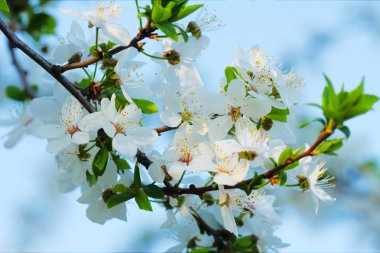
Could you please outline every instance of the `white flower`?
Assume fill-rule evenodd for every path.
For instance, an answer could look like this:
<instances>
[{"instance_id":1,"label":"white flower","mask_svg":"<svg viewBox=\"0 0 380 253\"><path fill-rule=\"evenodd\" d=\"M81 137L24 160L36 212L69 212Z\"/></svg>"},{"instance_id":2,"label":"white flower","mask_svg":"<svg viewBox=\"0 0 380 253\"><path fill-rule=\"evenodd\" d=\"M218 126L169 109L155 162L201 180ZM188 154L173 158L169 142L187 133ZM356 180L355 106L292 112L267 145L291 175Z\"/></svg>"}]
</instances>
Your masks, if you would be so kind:
<instances>
[{"instance_id":1,"label":"white flower","mask_svg":"<svg viewBox=\"0 0 380 253\"><path fill-rule=\"evenodd\" d=\"M118 113L115 107L115 94L113 94L110 101L107 97L101 100L101 111L99 112L92 113L83 118L81 125L84 129L91 130L96 130L103 128L105 132L109 137L113 138L112 143L113 148L121 154L130 158L134 157L136 155L138 147L143 147L154 143L158 136L157 132L151 129L139 125L142 113L140 109L134 104L130 104Z\"/></svg>"},{"instance_id":2,"label":"white flower","mask_svg":"<svg viewBox=\"0 0 380 253\"><path fill-rule=\"evenodd\" d=\"M310 159L303 159L303 161L301 160L299 168L302 172L302 174L297 176L298 180L299 180L300 186L303 190L310 190L314 201L316 215L318 212L319 207L318 200L329 202L335 201L335 198L332 198L323 188L334 187L329 183L333 178L326 176L324 178L324 174L328 168L324 168L325 163L321 163L317 164Z\"/></svg>"},{"instance_id":3,"label":"white flower","mask_svg":"<svg viewBox=\"0 0 380 253\"><path fill-rule=\"evenodd\" d=\"M206 90L198 87L185 89L180 87L177 89L170 87L165 94L163 98L165 105L164 110L160 113L160 117L164 124L171 127L175 127L179 126L182 122L186 122L192 125L196 128L199 133L204 134L204 127L205 121L208 116L206 114L207 105L205 99L206 101Z\"/></svg>"},{"instance_id":4,"label":"white flower","mask_svg":"<svg viewBox=\"0 0 380 253\"><path fill-rule=\"evenodd\" d=\"M24 108L21 112L17 114L16 118L2 119L0 121L0 125L9 126L13 126L13 129L7 133L3 136L1 137L7 137L6 141L4 143L4 147L9 149L13 147L21 140L23 136L30 133L34 127L36 127L40 122L32 116L28 108Z\"/></svg>"},{"instance_id":5,"label":"white flower","mask_svg":"<svg viewBox=\"0 0 380 253\"><path fill-rule=\"evenodd\" d=\"M254 124L250 122L241 122L235 125L235 129L236 139L230 139L218 141L213 143L213 146L217 156L218 157L223 159L224 158L236 155L240 159L244 159L248 161L256 167L261 163L256 161L263 159L262 158L263 153L269 149L268 144L269 140L269 136L262 131L261 130L257 130Z\"/></svg>"},{"instance_id":6,"label":"white flower","mask_svg":"<svg viewBox=\"0 0 380 253\"><path fill-rule=\"evenodd\" d=\"M184 124L179 127L174 137L173 146L168 149L163 155L163 159L168 160L166 161L170 162L168 169L168 174L173 177L174 180L178 181L182 176L185 171L195 172L204 171L210 171L213 166L212 160L213 158L213 153L210 147L206 144L201 142L202 135L201 137L190 125Z\"/></svg>"},{"instance_id":7,"label":"white flower","mask_svg":"<svg viewBox=\"0 0 380 253\"><path fill-rule=\"evenodd\" d=\"M152 162L152 163L148 168L148 172L151 177L153 180L154 181L158 183L163 183L163 182L165 178L165 172L167 164L167 161L166 161L162 159L162 155L158 153L158 152L154 150L149 156L149 158Z\"/></svg>"},{"instance_id":8,"label":"white flower","mask_svg":"<svg viewBox=\"0 0 380 253\"><path fill-rule=\"evenodd\" d=\"M59 115L58 122L54 124L45 124L38 126L33 129L33 133L38 136L43 137L48 139L47 151L51 153L56 153L67 147L72 143L79 144L84 144L89 142L89 133L80 128L78 124L82 117L83 113L81 104L77 100L72 97L68 97L63 105L61 109L61 114ZM43 102L40 106L44 106ZM48 102L45 106L49 106Z\"/></svg>"},{"instance_id":9,"label":"white flower","mask_svg":"<svg viewBox=\"0 0 380 253\"><path fill-rule=\"evenodd\" d=\"M217 164L214 165L210 171L216 170L216 173L213 179L215 183L223 185L231 185L229 186L235 185L240 182L244 180L248 172L249 168L249 163L245 160L238 160L237 157L232 156L230 157L221 158L217 159Z\"/></svg>"},{"instance_id":10,"label":"white flower","mask_svg":"<svg viewBox=\"0 0 380 253\"><path fill-rule=\"evenodd\" d=\"M71 10L63 9L62 11L67 14L83 19L87 21L92 25L100 29L103 34L109 39L119 45L128 45L131 39L130 35L126 29L119 25L108 22L118 18L122 11L122 7L118 3L110 6L106 7L99 5L96 11L89 11L82 13Z\"/></svg>"},{"instance_id":11,"label":"white flower","mask_svg":"<svg viewBox=\"0 0 380 253\"><path fill-rule=\"evenodd\" d=\"M166 69L164 73L165 77L170 82L178 82L182 86L196 87L203 86L203 82L198 70L193 63L195 60L208 45L209 44L209 40L206 36L202 36L199 40L194 37L190 37L186 43L181 37L177 43L171 39L162 39L163 48L164 52L174 51L179 54L179 62L173 66L166 61L160 60L153 60L156 62L163 65Z\"/></svg>"},{"instance_id":12,"label":"white flower","mask_svg":"<svg viewBox=\"0 0 380 253\"><path fill-rule=\"evenodd\" d=\"M54 49L53 56L53 61L60 64L67 62L70 58L76 54L80 54L82 60L86 60L88 57L89 41L85 37L84 33L80 25L74 20L70 27L70 31L67 35L67 42L59 45Z\"/></svg>"},{"instance_id":13,"label":"white flower","mask_svg":"<svg viewBox=\"0 0 380 253\"><path fill-rule=\"evenodd\" d=\"M56 160L58 168L66 171L70 175L66 175L69 181L64 183L77 187L81 185L86 182L86 172L92 173L92 162L94 157L96 153L99 149L96 146L87 151L87 149L90 147L86 146L81 147L76 145L72 145L59 152L56 156ZM67 188L63 186L60 188L64 189Z\"/></svg>"},{"instance_id":14,"label":"white flower","mask_svg":"<svg viewBox=\"0 0 380 253\"><path fill-rule=\"evenodd\" d=\"M126 203L122 203L115 206L111 208L108 208L106 203L108 196L107 191L112 193L111 189L117 184L123 184L129 187L132 183L133 175L130 171L125 171L119 180L117 180L117 175L116 166L111 162L109 167L108 165L106 169L102 176L98 177L97 183L94 185L77 200L81 203L89 204L86 213L87 217L92 221L100 224L104 224L108 219L115 218L126 221Z\"/></svg>"},{"instance_id":15,"label":"white flower","mask_svg":"<svg viewBox=\"0 0 380 253\"><path fill-rule=\"evenodd\" d=\"M209 136L211 141L216 141L224 138L233 125L242 121L244 116L255 119L260 116L266 115L271 109L270 105L264 104L255 99L251 97L247 97L245 85L239 80L235 79L230 82L227 89L226 96L219 96L214 103L213 107L214 111L217 115L217 117L211 120L209 124Z\"/></svg>"}]
</instances>

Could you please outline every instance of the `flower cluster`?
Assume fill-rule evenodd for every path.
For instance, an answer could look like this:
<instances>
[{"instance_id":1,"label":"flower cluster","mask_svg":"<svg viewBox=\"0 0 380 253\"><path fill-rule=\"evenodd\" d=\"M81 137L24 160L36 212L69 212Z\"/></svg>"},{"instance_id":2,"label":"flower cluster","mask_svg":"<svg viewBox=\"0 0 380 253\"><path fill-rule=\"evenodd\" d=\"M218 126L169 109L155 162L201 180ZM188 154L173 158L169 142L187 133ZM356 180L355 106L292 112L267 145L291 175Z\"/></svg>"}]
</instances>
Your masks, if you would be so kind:
<instances>
[{"instance_id":1,"label":"flower cluster","mask_svg":"<svg viewBox=\"0 0 380 253\"><path fill-rule=\"evenodd\" d=\"M261 252L274 251L287 245L273 234L281 220L275 205L275 196L269 193L276 187L288 187L311 192L318 211L318 200L327 201L335 200L323 189L332 185L323 163L318 163L311 158L321 153L331 153L341 147L343 139L326 140L336 128L343 130L343 125L330 117L323 121L324 127L315 144L294 150L289 145L288 136L293 136L286 123L292 114L300 89L305 83L302 77L294 73L281 70L275 60L257 45L246 51L238 48L220 83L220 91L212 92L207 89L195 64L196 60L209 45L209 40L203 33L221 26L214 13L210 16L202 14L185 28L177 22L198 9L202 5L186 5L188 1L153 1L152 5L139 9L139 19L147 18L147 25L140 28L136 37L131 37L124 27L109 21L116 20L122 10L120 5L101 6L94 12L79 13L72 11L63 11L88 22L89 29L95 29L96 36L88 40L78 21L74 21L68 34L55 49L51 59L64 71L81 67L84 71L67 75L78 93L69 93L57 84L50 96L38 97L29 102L5 144L9 148L20 139L23 133L30 133L48 140L46 151L55 155L58 168L63 169L59 180L61 191L69 191L79 187L83 193L78 202L88 204L87 215L91 221L102 224L112 218L126 220L126 204L133 198L140 209L152 211L151 199L158 199L169 215L162 228L177 227L179 245L169 250L181 251L185 248L192 250L205 246L227 252L257 249ZM134 59L139 53L149 57L161 66L158 85L145 85L139 69L144 63ZM163 52L152 55L146 52L142 39L156 39L162 46ZM159 135L167 131L173 131L173 139L167 146L159 142ZM153 128L153 120L163 122L163 127ZM330 102L335 94L333 90L326 92ZM362 91L355 93L356 98L362 95ZM97 63L88 69L89 62ZM91 103L85 105L81 99ZM159 29L164 35L156 34ZM210 220L215 226L208 225Z\"/></svg>"}]
</instances>

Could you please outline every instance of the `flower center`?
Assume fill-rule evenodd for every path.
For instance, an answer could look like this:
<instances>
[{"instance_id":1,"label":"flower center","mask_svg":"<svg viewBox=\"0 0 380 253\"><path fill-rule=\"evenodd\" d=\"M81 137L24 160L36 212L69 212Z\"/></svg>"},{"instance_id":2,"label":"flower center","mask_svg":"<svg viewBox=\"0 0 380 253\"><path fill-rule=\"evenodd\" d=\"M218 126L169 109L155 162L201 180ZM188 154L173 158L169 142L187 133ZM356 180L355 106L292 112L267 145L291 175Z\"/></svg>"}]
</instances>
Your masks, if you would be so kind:
<instances>
[{"instance_id":1,"label":"flower center","mask_svg":"<svg viewBox=\"0 0 380 253\"><path fill-rule=\"evenodd\" d=\"M237 121L242 115L240 111L240 108L236 107L231 107L229 114L229 115L231 118L233 122L237 122Z\"/></svg>"},{"instance_id":2,"label":"flower center","mask_svg":"<svg viewBox=\"0 0 380 253\"><path fill-rule=\"evenodd\" d=\"M117 133L125 134L125 129L124 125L119 123L115 123L114 126L116 130L116 134Z\"/></svg>"},{"instance_id":3,"label":"flower center","mask_svg":"<svg viewBox=\"0 0 380 253\"><path fill-rule=\"evenodd\" d=\"M66 132L72 136L78 131L79 131L79 129L77 125L68 125L67 128Z\"/></svg>"},{"instance_id":4,"label":"flower center","mask_svg":"<svg viewBox=\"0 0 380 253\"><path fill-rule=\"evenodd\" d=\"M186 165L190 165L188 164L193 160L193 156L190 150L186 149L182 149L180 150L181 156L178 160L179 161L186 164Z\"/></svg>"},{"instance_id":5,"label":"flower center","mask_svg":"<svg viewBox=\"0 0 380 253\"><path fill-rule=\"evenodd\" d=\"M190 122L192 118L192 113L189 111L185 110L182 114L182 118L183 122Z\"/></svg>"}]
</instances>

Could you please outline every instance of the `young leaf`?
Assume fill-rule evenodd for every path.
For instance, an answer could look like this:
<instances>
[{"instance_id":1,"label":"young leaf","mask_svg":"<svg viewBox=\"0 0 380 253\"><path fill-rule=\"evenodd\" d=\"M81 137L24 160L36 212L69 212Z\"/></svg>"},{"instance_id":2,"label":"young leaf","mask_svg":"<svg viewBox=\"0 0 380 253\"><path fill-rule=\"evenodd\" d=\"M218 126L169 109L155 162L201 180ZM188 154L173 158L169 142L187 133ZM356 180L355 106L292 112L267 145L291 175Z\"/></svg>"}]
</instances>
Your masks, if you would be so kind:
<instances>
[{"instance_id":1,"label":"young leaf","mask_svg":"<svg viewBox=\"0 0 380 253\"><path fill-rule=\"evenodd\" d=\"M20 87L14 86L7 86L5 90L5 93L8 98L18 101L24 101L28 99L28 97L26 93Z\"/></svg>"},{"instance_id":2,"label":"young leaf","mask_svg":"<svg viewBox=\"0 0 380 253\"><path fill-rule=\"evenodd\" d=\"M161 23L167 21L171 16L171 9L169 8L164 8L160 5L162 4L155 4L153 5L152 14L152 21L155 23Z\"/></svg>"},{"instance_id":3,"label":"young leaf","mask_svg":"<svg viewBox=\"0 0 380 253\"><path fill-rule=\"evenodd\" d=\"M168 22L164 22L166 23L155 23L156 27L161 30L164 34L176 41L178 41L178 35L174 25Z\"/></svg>"},{"instance_id":4,"label":"young leaf","mask_svg":"<svg viewBox=\"0 0 380 253\"><path fill-rule=\"evenodd\" d=\"M121 171L126 170L132 169L131 168L128 162L120 157L115 155L112 155L112 159L117 167L117 171Z\"/></svg>"},{"instance_id":5,"label":"young leaf","mask_svg":"<svg viewBox=\"0 0 380 253\"><path fill-rule=\"evenodd\" d=\"M143 113L148 114L153 114L158 112L158 109L156 105L152 102L148 100L142 99L133 99L133 100L137 106L141 109Z\"/></svg>"},{"instance_id":6,"label":"young leaf","mask_svg":"<svg viewBox=\"0 0 380 253\"><path fill-rule=\"evenodd\" d=\"M287 115L291 114L290 113L289 109L280 109L272 106L272 110L271 111L266 117L276 121L285 122L287 122Z\"/></svg>"},{"instance_id":7,"label":"young leaf","mask_svg":"<svg viewBox=\"0 0 380 253\"><path fill-rule=\"evenodd\" d=\"M107 165L108 160L108 156L109 154L107 148L103 147L99 149L99 150L95 156L92 165L94 174L97 176L99 176L103 175L104 172Z\"/></svg>"},{"instance_id":8,"label":"young leaf","mask_svg":"<svg viewBox=\"0 0 380 253\"><path fill-rule=\"evenodd\" d=\"M0 10L4 10L2 11L9 13L9 8L7 4L6 0L0 0Z\"/></svg>"},{"instance_id":9,"label":"young leaf","mask_svg":"<svg viewBox=\"0 0 380 253\"><path fill-rule=\"evenodd\" d=\"M146 194L147 195L152 198L158 199L162 199L164 197L164 193L161 189L161 188L153 184L152 184L145 186L144 189L143 189Z\"/></svg>"},{"instance_id":10,"label":"young leaf","mask_svg":"<svg viewBox=\"0 0 380 253\"><path fill-rule=\"evenodd\" d=\"M319 117L317 118L316 118L310 121L304 123L299 126L299 128L304 128L308 126L312 123L315 122L319 122L323 124L321 125L325 125L326 123L324 119Z\"/></svg>"},{"instance_id":11,"label":"young leaf","mask_svg":"<svg viewBox=\"0 0 380 253\"><path fill-rule=\"evenodd\" d=\"M125 202L135 197L136 195L136 193L132 192L125 192L118 194L111 197L110 198L107 202L107 207L110 208L111 208L117 205Z\"/></svg>"},{"instance_id":12,"label":"young leaf","mask_svg":"<svg viewBox=\"0 0 380 253\"><path fill-rule=\"evenodd\" d=\"M145 194L143 190L139 190L135 198L135 200L140 209L148 211L153 211L152 207L147 195Z\"/></svg>"},{"instance_id":13,"label":"young leaf","mask_svg":"<svg viewBox=\"0 0 380 253\"><path fill-rule=\"evenodd\" d=\"M140 172L138 163L137 160L135 165L134 172L134 178L133 187L138 190L139 190L141 186L141 183Z\"/></svg>"},{"instance_id":14,"label":"young leaf","mask_svg":"<svg viewBox=\"0 0 380 253\"><path fill-rule=\"evenodd\" d=\"M187 6L181 9L176 16L171 18L170 21L173 22L180 20L184 18L197 10L203 6L203 4L199 4L195 5Z\"/></svg>"},{"instance_id":15,"label":"young leaf","mask_svg":"<svg viewBox=\"0 0 380 253\"><path fill-rule=\"evenodd\" d=\"M328 154L334 154L334 152L343 146L343 142L344 138L339 138L341 139L328 140L322 143L318 148L315 153L316 154L321 154L319 153Z\"/></svg>"}]
</instances>

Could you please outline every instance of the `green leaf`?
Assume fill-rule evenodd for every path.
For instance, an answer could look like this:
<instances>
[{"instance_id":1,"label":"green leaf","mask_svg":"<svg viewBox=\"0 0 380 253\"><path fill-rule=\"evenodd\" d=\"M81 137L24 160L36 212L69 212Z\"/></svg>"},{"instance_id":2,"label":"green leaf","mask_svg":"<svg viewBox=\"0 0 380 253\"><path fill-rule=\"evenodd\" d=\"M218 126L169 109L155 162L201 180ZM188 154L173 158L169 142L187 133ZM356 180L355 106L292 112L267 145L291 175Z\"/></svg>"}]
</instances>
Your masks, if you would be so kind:
<instances>
[{"instance_id":1,"label":"green leaf","mask_svg":"<svg viewBox=\"0 0 380 253\"><path fill-rule=\"evenodd\" d=\"M25 92L25 91L20 88L21 87L15 86L7 86L5 90L5 93L8 98L18 101L22 101L22 102L28 99L30 99L29 98Z\"/></svg>"},{"instance_id":2,"label":"green leaf","mask_svg":"<svg viewBox=\"0 0 380 253\"><path fill-rule=\"evenodd\" d=\"M280 109L272 106L272 108L271 112L267 115L265 116L273 120L283 122L287 122L287 115L291 114L290 113L289 109Z\"/></svg>"},{"instance_id":3,"label":"green leaf","mask_svg":"<svg viewBox=\"0 0 380 253\"><path fill-rule=\"evenodd\" d=\"M339 130L345 134L346 138L349 138L350 136L350 131L348 127L346 126L342 126L338 127Z\"/></svg>"},{"instance_id":4,"label":"green leaf","mask_svg":"<svg viewBox=\"0 0 380 253\"><path fill-rule=\"evenodd\" d=\"M279 175L279 179L278 184L281 186L286 184L287 178L287 173L283 171L281 171Z\"/></svg>"},{"instance_id":5,"label":"green leaf","mask_svg":"<svg viewBox=\"0 0 380 253\"><path fill-rule=\"evenodd\" d=\"M119 171L119 172L124 170L128 170L131 169L131 168L128 162L124 159L118 156L114 155L112 155L112 159L117 167L117 171Z\"/></svg>"},{"instance_id":6,"label":"green leaf","mask_svg":"<svg viewBox=\"0 0 380 253\"><path fill-rule=\"evenodd\" d=\"M107 165L108 160L108 156L109 154L107 148L103 147L99 149L99 150L95 156L92 165L94 174L97 176L99 176L103 175L104 172Z\"/></svg>"},{"instance_id":7,"label":"green leaf","mask_svg":"<svg viewBox=\"0 0 380 253\"><path fill-rule=\"evenodd\" d=\"M131 193L132 192L136 192L134 191L122 184L118 184L116 185L111 189L115 192L127 192Z\"/></svg>"},{"instance_id":8,"label":"green leaf","mask_svg":"<svg viewBox=\"0 0 380 253\"><path fill-rule=\"evenodd\" d=\"M164 22L166 23L155 23L156 27L161 30L164 34L176 41L178 41L178 35L174 25L168 22Z\"/></svg>"},{"instance_id":9,"label":"green leaf","mask_svg":"<svg viewBox=\"0 0 380 253\"><path fill-rule=\"evenodd\" d=\"M140 172L138 163L136 160L134 171L134 180L133 184L132 184L135 189L139 190L141 187L141 183Z\"/></svg>"},{"instance_id":10,"label":"green leaf","mask_svg":"<svg viewBox=\"0 0 380 253\"><path fill-rule=\"evenodd\" d=\"M9 13L9 8L7 4L6 0L0 0L0 10L4 10L2 11Z\"/></svg>"},{"instance_id":11,"label":"green leaf","mask_svg":"<svg viewBox=\"0 0 380 253\"><path fill-rule=\"evenodd\" d=\"M189 38L189 37L186 31L184 30L179 26L175 25L175 28L176 26L179 31L180 31L182 38L183 36L184 41L187 42Z\"/></svg>"},{"instance_id":12,"label":"green leaf","mask_svg":"<svg viewBox=\"0 0 380 253\"><path fill-rule=\"evenodd\" d=\"M238 74L236 74L240 72L234 67L232 66L227 66L225 69L225 76L227 80L227 83L229 83L233 80L238 78Z\"/></svg>"},{"instance_id":13,"label":"green leaf","mask_svg":"<svg viewBox=\"0 0 380 253\"><path fill-rule=\"evenodd\" d=\"M131 191L132 192L125 192L115 195L111 197L110 198L107 202L107 207L110 208L111 208L117 205L125 202L135 197L136 195L136 193Z\"/></svg>"},{"instance_id":14,"label":"green leaf","mask_svg":"<svg viewBox=\"0 0 380 253\"><path fill-rule=\"evenodd\" d=\"M76 86L78 86L78 88L83 89L87 88L89 86L91 82L89 79L82 79L80 83Z\"/></svg>"},{"instance_id":15,"label":"green leaf","mask_svg":"<svg viewBox=\"0 0 380 253\"><path fill-rule=\"evenodd\" d=\"M153 211L151 204L148 197L144 192L143 190L139 190L135 198L135 200L140 209L148 211Z\"/></svg>"},{"instance_id":16,"label":"green leaf","mask_svg":"<svg viewBox=\"0 0 380 253\"><path fill-rule=\"evenodd\" d=\"M148 114L153 114L158 112L158 109L156 105L152 102L148 100L142 99L133 99L133 100L137 106L141 109L143 113Z\"/></svg>"},{"instance_id":17,"label":"green leaf","mask_svg":"<svg viewBox=\"0 0 380 253\"><path fill-rule=\"evenodd\" d=\"M287 159L292 157L293 156L293 152L291 148L289 147L287 147L280 155L278 159L278 160L277 164L281 165L281 164L285 163Z\"/></svg>"},{"instance_id":18,"label":"green leaf","mask_svg":"<svg viewBox=\"0 0 380 253\"><path fill-rule=\"evenodd\" d=\"M39 40L42 34L54 34L55 29L56 25L56 21L53 16L50 15L42 12L43 13L34 13L30 14L29 21L29 22L26 28L26 31L32 35L32 36L35 40Z\"/></svg>"},{"instance_id":19,"label":"green leaf","mask_svg":"<svg viewBox=\"0 0 380 253\"><path fill-rule=\"evenodd\" d=\"M312 123L315 122L319 122L323 124L321 125L325 125L326 123L324 119L319 117L317 118L316 118L310 121L304 123L299 126L299 128L304 128L308 126Z\"/></svg>"},{"instance_id":20,"label":"green leaf","mask_svg":"<svg viewBox=\"0 0 380 253\"><path fill-rule=\"evenodd\" d=\"M352 106L351 110L347 110L347 111L344 116L344 118L345 120L364 114L369 111L373 109L373 105L380 99L377 96L368 94L363 94L360 98L358 102L353 106Z\"/></svg>"},{"instance_id":21,"label":"green leaf","mask_svg":"<svg viewBox=\"0 0 380 253\"><path fill-rule=\"evenodd\" d=\"M338 138L340 139L328 140L322 143L314 153L317 154L323 153L324 154L334 154L334 150L335 151L339 149L343 146L343 142L344 138Z\"/></svg>"},{"instance_id":22,"label":"green leaf","mask_svg":"<svg viewBox=\"0 0 380 253\"><path fill-rule=\"evenodd\" d=\"M143 189L146 194L147 195L152 198L158 199L162 199L165 196L164 193L161 188L153 184L152 184L145 186Z\"/></svg>"},{"instance_id":23,"label":"green leaf","mask_svg":"<svg viewBox=\"0 0 380 253\"><path fill-rule=\"evenodd\" d=\"M153 5L152 14L152 21L155 23L161 23L166 21L170 18L172 13L171 12L171 8L164 8L159 4L155 4Z\"/></svg>"},{"instance_id":24,"label":"green leaf","mask_svg":"<svg viewBox=\"0 0 380 253\"><path fill-rule=\"evenodd\" d=\"M187 6L181 9L176 16L170 19L171 22L174 22L182 19L186 17L194 12L203 6L203 4L196 4L198 5L193 5Z\"/></svg>"}]
</instances>

